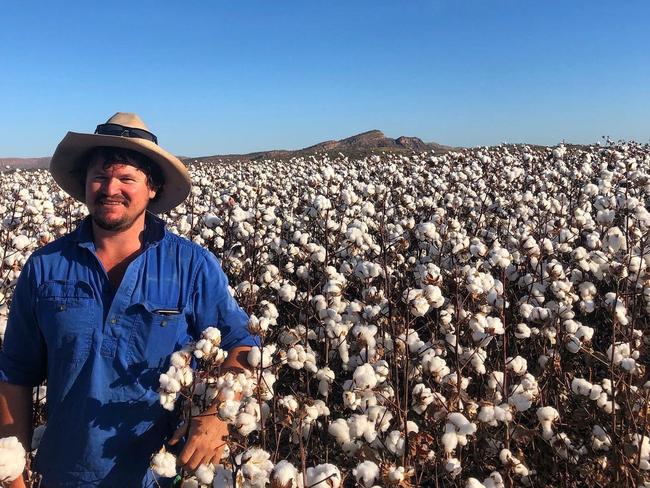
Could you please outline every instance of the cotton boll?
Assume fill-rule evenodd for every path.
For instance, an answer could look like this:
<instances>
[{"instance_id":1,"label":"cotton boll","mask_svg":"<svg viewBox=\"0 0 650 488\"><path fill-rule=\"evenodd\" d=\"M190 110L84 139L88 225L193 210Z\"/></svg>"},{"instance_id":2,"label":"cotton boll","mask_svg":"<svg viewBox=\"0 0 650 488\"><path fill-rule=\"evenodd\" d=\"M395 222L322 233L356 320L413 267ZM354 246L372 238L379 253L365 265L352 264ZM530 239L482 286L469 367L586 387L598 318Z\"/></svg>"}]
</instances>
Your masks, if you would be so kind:
<instances>
[{"instance_id":1,"label":"cotton boll","mask_svg":"<svg viewBox=\"0 0 650 488\"><path fill-rule=\"evenodd\" d=\"M592 448L597 451L608 451L612 443L611 438L603 428L598 425L594 425L592 429Z\"/></svg>"},{"instance_id":2,"label":"cotton boll","mask_svg":"<svg viewBox=\"0 0 650 488\"><path fill-rule=\"evenodd\" d=\"M331 464L321 464L307 469L306 476L306 484L311 488L340 488L342 481L341 473L337 467Z\"/></svg>"},{"instance_id":3,"label":"cotton boll","mask_svg":"<svg viewBox=\"0 0 650 488\"><path fill-rule=\"evenodd\" d=\"M328 427L328 433L334 437L339 444L344 444L350 442L351 439L350 434L350 429L347 422L343 419L337 419L332 421Z\"/></svg>"},{"instance_id":4,"label":"cotton boll","mask_svg":"<svg viewBox=\"0 0 650 488\"><path fill-rule=\"evenodd\" d=\"M408 473L403 466L396 466L392 465L388 467L387 477L388 481L395 484L399 483L405 480L407 476L412 475L412 471Z\"/></svg>"},{"instance_id":5,"label":"cotton boll","mask_svg":"<svg viewBox=\"0 0 650 488\"><path fill-rule=\"evenodd\" d=\"M451 453L456 447L459 444L463 446L467 444L467 436L476 433L476 425L468 421L465 416L458 412L453 412L448 415L445 427L445 433L442 437L441 441L447 454Z\"/></svg>"},{"instance_id":6,"label":"cotton boll","mask_svg":"<svg viewBox=\"0 0 650 488\"><path fill-rule=\"evenodd\" d=\"M522 339L529 338L531 335L531 329L524 323L519 323L516 327L515 334L514 334L517 339Z\"/></svg>"},{"instance_id":7,"label":"cotton boll","mask_svg":"<svg viewBox=\"0 0 650 488\"><path fill-rule=\"evenodd\" d=\"M462 469L462 466L460 462L457 458L450 458L446 460L444 467L446 471L454 478L459 475Z\"/></svg>"},{"instance_id":8,"label":"cotton boll","mask_svg":"<svg viewBox=\"0 0 650 488\"><path fill-rule=\"evenodd\" d=\"M284 488L303 488L303 476L291 463L285 460L281 460L275 465L271 474L271 485Z\"/></svg>"},{"instance_id":9,"label":"cotton boll","mask_svg":"<svg viewBox=\"0 0 650 488\"><path fill-rule=\"evenodd\" d=\"M527 363L526 359L520 356L517 356L513 358L507 358L506 362L507 368L512 371L516 374L521 376L526 373L527 369Z\"/></svg>"},{"instance_id":10,"label":"cotton boll","mask_svg":"<svg viewBox=\"0 0 650 488\"><path fill-rule=\"evenodd\" d=\"M273 362L273 357L277 351L277 347L273 344L268 344L261 349L257 346L253 346L249 351L247 357L248 362L251 367L255 368L259 367L262 368L266 368L270 367Z\"/></svg>"},{"instance_id":11,"label":"cotton boll","mask_svg":"<svg viewBox=\"0 0 650 488\"><path fill-rule=\"evenodd\" d=\"M552 407L548 406L546 407L542 407L537 409L537 416L542 428L542 435L544 439L548 440L553 437L552 425L555 420L559 419L559 414L557 410Z\"/></svg>"},{"instance_id":12,"label":"cotton boll","mask_svg":"<svg viewBox=\"0 0 650 488\"><path fill-rule=\"evenodd\" d=\"M315 376L319 381L319 394L326 397L329 395L329 388L335 378L335 372L328 367L326 367L318 370Z\"/></svg>"},{"instance_id":13,"label":"cotton boll","mask_svg":"<svg viewBox=\"0 0 650 488\"><path fill-rule=\"evenodd\" d=\"M509 466L515 474L523 477L527 477L530 473L527 467L518 459L512 454L510 450L506 449L502 449L499 455L499 459L501 460L502 464Z\"/></svg>"},{"instance_id":14,"label":"cotton boll","mask_svg":"<svg viewBox=\"0 0 650 488\"><path fill-rule=\"evenodd\" d=\"M353 378L355 386L360 389L370 389L374 388L377 384L378 380L374 369L372 365L368 363L362 365L357 367L353 375Z\"/></svg>"},{"instance_id":15,"label":"cotton boll","mask_svg":"<svg viewBox=\"0 0 650 488\"><path fill-rule=\"evenodd\" d=\"M353 469L353 475L356 479L359 484L364 487L370 487L373 485L376 478L380 475L379 468L373 461L366 460L357 465L357 467Z\"/></svg>"},{"instance_id":16,"label":"cotton boll","mask_svg":"<svg viewBox=\"0 0 650 488\"><path fill-rule=\"evenodd\" d=\"M474 478L468 478L465 485L465 488L485 488L485 485L476 479Z\"/></svg>"},{"instance_id":17,"label":"cotton boll","mask_svg":"<svg viewBox=\"0 0 650 488\"><path fill-rule=\"evenodd\" d=\"M151 468L156 475L165 478L170 478L176 476L176 459L174 455L168 452L164 448L154 455L151 462Z\"/></svg>"},{"instance_id":18,"label":"cotton boll","mask_svg":"<svg viewBox=\"0 0 650 488\"><path fill-rule=\"evenodd\" d=\"M26 459L26 454L25 450L17 437L11 436L0 439L0 482L4 483L12 481L19 477L22 473L25 467Z\"/></svg>"},{"instance_id":19,"label":"cotton boll","mask_svg":"<svg viewBox=\"0 0 650 488\"><path fill-rule=\"evenodd\" d=\"M214 467L210 464L211 465L200 464L194 473L198 481L202 484L208 485L211 484L214 478Z\"/></svg>"},{"instance_id":20,"label":"cotton boll","mask_svg":"<svg viewBox=\"0 0 650 488\"><path fill-rule=\"evenodd\" d=\"M297 287L288 283L284 283L280 288L278 292L280 299L286 302L290 302L294 300L296 295Z\"/></svg>"},{"instance_id":21,"label":"cotton boll","mask_svg":"<svg viewBox=\"0 0 650 488\"><path fill-rule=\"evenodd\" d=\"M585 396L589 396L593 385L585 379L581 378L574 378L571 384L571 388L574 393L579 394Z\"/></svg>"},{"instance_id":22,"label":"cotton boll","mask_svg":"<svg viewBox=\"0 0 650 488\"><path fill-rule=\"evenodd\" d=\"M262 488L269 482L269 478L274 465L269 459L271 454L259 448L252 448L237 456L237 461L240 465L241 472L245 480L251 487Z\"/></svg>"},{"instance_id":23,"label":"cotton boll","mask_svg":"<svg viewBox=\"0 0 650 488\"><path fill-rule=\"evenodd\" d=\"M29 246L30 242L30 240L28 236L24 235L19 235L13 238L11 243L12 247L18 251L21 251L25 249Z\"/></svg>"},{"instance_id":24,"label":"cotton boll","mask_svg":"<svg viewBox=\"0 0 650 488\"><path fill-rule=\"evenodd\" d=\"M404 448L405 442L402 431L393 430L385 437L384 444L388 450L396 456L401 457L404 453Z\"/></svg>"}]
</instances>

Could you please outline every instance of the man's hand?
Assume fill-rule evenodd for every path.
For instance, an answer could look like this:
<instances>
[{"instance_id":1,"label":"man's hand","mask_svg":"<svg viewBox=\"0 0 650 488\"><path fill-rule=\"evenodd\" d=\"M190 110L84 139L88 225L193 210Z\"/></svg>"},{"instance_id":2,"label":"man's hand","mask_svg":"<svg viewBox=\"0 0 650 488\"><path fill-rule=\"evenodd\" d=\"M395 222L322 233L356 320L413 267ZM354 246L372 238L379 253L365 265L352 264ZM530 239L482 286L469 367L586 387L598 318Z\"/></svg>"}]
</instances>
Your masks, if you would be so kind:
<instances>
[{"instance_id":1,"label":"man's hand","mask_svg":"<svg viewBox=\"0 0 650 488\"><path fill-rule=\"evenodd\" d=\"M224 450L229 432L227 423L219 418L215 413L208 413L213 409L209 409L208 411L198 416L192 417L189 421L185 421L176 431L168 443L173 446L186 434L188 434L188 439L178 459L183 467L188 470L193 471L197 469L200 464L219 463Z\"/></svg>"},{"instance_id":2,"label":"man's hand","mask_svg":"<svg viewBox=\"0 0 650 488\"><path fill-rule=\"evenodd\" d=\"M24 478L24 475L22 475L8 485L9 488L26 488L27 485Z\"/></svg>"},{"instance_id":3,"label":"man's hand","mask_svg":"<svg viewBox=\"0 0 650 488\"><path fill-rule=\"evenodd\" d=\"M226 444L226 440L229 434L227 423L219 418L216 413L217 408L215 403L205 412L186 421L176 430L169 442L170 445L174 445L187 433L188 439L178 459L184 468L193 471L201 464L212 463L216 465L220 462ZM251 346L238 346L229 351L228 357L221 368L221 373L231 371L236 374L244 371L249 368L247 356ZM239 394L235 397L239 399Z\"/></svg>"}]
</instances>

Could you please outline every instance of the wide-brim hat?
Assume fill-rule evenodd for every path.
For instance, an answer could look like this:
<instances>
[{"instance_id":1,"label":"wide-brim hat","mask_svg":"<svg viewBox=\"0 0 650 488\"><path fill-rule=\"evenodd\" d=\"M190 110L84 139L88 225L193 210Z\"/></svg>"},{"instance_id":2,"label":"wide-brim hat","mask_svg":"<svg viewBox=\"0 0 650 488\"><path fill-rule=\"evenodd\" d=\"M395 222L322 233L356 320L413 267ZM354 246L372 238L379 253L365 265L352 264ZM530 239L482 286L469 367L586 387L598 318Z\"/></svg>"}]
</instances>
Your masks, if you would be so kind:
<instances>
[{"instance_id":1,"label":"wide-brim hat","mask_svg":"<svg viewBox=\"0 0 650 488\"><path fill-rule=\"evenodd\" d=\"M59 144L50 162L50 171L54 179L64 191L77 200L85 202L85 187L77 172L87 163L87 157L90 151L97 147L113 147L133 150L147 157L160 168L165 183L158 191L158 197L150 202L147 209L153 213L165 213L186 200L191 188L191 180L186 166L175 156L158 146L156 136L151 133L138 114L118 112L105 123L98 125L95 134L69 132Z\"/></svg>"}]
</instances>

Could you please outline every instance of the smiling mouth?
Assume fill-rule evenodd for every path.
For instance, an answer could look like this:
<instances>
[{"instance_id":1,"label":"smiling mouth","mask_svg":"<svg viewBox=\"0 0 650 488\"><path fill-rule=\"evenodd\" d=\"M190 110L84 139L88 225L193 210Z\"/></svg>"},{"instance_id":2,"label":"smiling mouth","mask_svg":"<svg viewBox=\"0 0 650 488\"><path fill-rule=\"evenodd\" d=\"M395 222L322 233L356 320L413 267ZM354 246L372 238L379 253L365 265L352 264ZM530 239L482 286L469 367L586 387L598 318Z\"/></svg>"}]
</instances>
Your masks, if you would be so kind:
<instances>
[{"instance_id":1,"label":"smiling mouth","mask_svg":"<svg viewBox=\"0 0 650 488\"><path fill-rule=\"evenodd\" d=\"M127 206L126 202L124 201L115 201L105 200L102 200L98 201L99 206L100 205L107 206L117 206L122 205Z\"/></svg>"}]
</instances>

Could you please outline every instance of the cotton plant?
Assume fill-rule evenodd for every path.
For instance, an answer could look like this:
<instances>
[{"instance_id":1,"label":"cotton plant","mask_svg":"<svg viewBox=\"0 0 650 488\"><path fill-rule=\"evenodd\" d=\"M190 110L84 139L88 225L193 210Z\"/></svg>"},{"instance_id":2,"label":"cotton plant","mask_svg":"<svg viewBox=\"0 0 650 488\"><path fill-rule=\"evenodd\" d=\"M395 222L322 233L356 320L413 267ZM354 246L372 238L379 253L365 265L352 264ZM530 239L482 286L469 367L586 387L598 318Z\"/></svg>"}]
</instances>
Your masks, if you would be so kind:
<instances>
[{"instance_id":1,"label":"cotton plant","mask_svg":"<svg viewBox=\"0 0 650 488\"><path fill-rule=\"evenodd\" d=\"M541 147L505 145L453 150L443 153L384 154L367 157L322 154L294 157L288 162L269 158L242 165L233 161L191 163L194 190L189 200L164 216L170 229L215 252L230 280L231 292L250 317L248 329L262 340L249 354L250 374L219 374L218 365L226 358L215 330L172 357L160 383L161 406L195 416L216 402L218 416L230 425L232 453L215 466L213 484L225 486L271 482L328 487L358 480L365 485L435 484L433 472L472 486L504 486L506 473L517 482L535 484L547 463L580 463L585 472L598 472L606 482L625 476L622 459L638 467L644 452L641 423L647 405L646 368L650 335L643 326L650 312L650 282L647 237L650 219L646 204L650 190L650 151L642 144L605 141L600 145ZM17 278L32 251L73 229L86 208L56 189L47 171L6 172L0 184L0 267L0 338ZM448 454L440 440L451 413L461 413L477 430ZM381 473L372 482L359 467L369 449ZM246 479L237 456L258 447L270 455L253 455ZM207 473L180 473L188 487L205 484ZM331 464L316 466L312 457L325 452ZM579 422L570 415L579 404L587 419ZM645 470L638 469L640 487L648 480Z\"/></svg>"}]
</instances>

